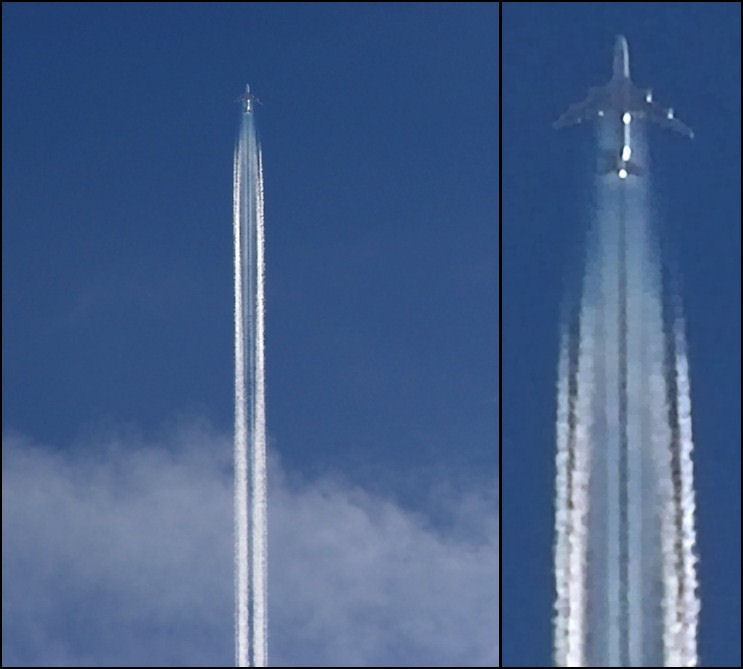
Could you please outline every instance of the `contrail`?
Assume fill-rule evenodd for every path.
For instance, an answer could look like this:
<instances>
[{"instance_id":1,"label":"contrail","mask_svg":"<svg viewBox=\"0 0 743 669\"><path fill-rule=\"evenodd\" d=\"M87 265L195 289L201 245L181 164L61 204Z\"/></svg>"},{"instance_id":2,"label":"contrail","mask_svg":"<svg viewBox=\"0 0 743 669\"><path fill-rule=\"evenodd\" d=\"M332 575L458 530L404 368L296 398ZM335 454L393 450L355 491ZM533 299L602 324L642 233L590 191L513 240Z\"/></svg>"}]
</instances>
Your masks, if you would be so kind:
<instances>
[{"instance_id":1,"label":"contrail","mask_svg":"<svg viewBox=\"0 0 743 669\"><path fill-rule=\"evenodd\" d=\"M567 325L563 324L561 338L558 368L557 397L557 419L556 432L557 442L556 465L556 501L555 505L556 535L554 555L556 586L554 652L558 665L566 665L571 646L567 634L567 625L570 614L569 608L570 566L570 509L571 485L570 480L572 465L570 460L573 416L570 391L570 341Z\"/></svg>"},{"instance_id":2,"label":"contrail","mask_svg":"<svg viewBox=\"0 0 743 669\"><path fill-rule=\"evenodd\" d=\"M265 406L264 282L265 278L262 155L258 146L257 151L256 254L255 258L256 266L255 363L254 408L255 413L254 434L252 445L252 496L251 505L253 517L253 573L254 667L267 667L267 492Z\"/></svg>"},{"instance_id":3,"label":"contrail","mask_svg":"<svg viewBox=\"0 0 743 669\"><path fill-rule=\"evenodd\" d=\"M561 324L558 368L556 432L555 577L554 661L557 666L697 666L696 640L699 608L696 571L690 386L683 316L677 300L670 324L665 307L660 260L650 223L648 202L649 177L646 169L642 177L611 172L597 177L596 212L587 259L574 343L569 322ZM599 118L597 138L601 158L616 148L617 118ZM642 124L632 119L632 156L638 165L648 165ZM623 141L630 144L630 122L624 123Z\"/></svg>"},{"instance_id":4,"label":"contrail","mask_svg":"<svg viewBox=\"0 0 743 669\"><path fill-rule=\"evenodd\" d=\"M242 178L240 147L235 149L234 164L233 234L234 238L234 282L235 304L234 316L235 336L235 419L234 454L235 575L235 613L236 667L249 667L248 633L249 629L248 612L249 587L248 578L248 497L246 400L245 377L245 353L243 329L244 316L242 291L243 261L241 250L241 230L240 199Z\"/></svg>"},{"instance_id":5,"label":"contrail","mask_svg":"<svg viewBox=\"0 0 743 669\"><path fill-rule=\"evenodd\" d=\"M575 432L571 457L572 470L571 477L571 542L569 597L570 596L568 631L570 645L567 661L568 666L582 666L585 658L586 592L587 538L587 520L590 502L588 487L590 470L592 418L589 410L594 394L593 363L593 348L594 310L584 305L581 316L577 366L575 376Z\"/></svg>"},{"instance_id":6,"label":"contrail","mask_svg":"<svg viewBox=\"0 0 743 669\"><path fill-rule=\"evenodd\" d=\"M235 427L234 450L235 578L235 662L238 667L267 666L267 498L266 466L264 281L265 277L262 158L250 107L243 115L234 158L233 203L235 326Z\"/></svg>"},{"instance_id":7,"label":"contrail","mask_svg":"<svg viewBox=\"0 0 743 669\"><path fill-rule=\"evenodd\" d=\"M679 299L677 301L672 332L673 339L676 398L675 408L676 428L673 432L679 437L674 446L677 450L678 466L677 518L678 572L678 623L681 666L697 666L696 634L700 604L697 595L696 557L695 553L696 535L694 520L695 508L695 495L693 485L693 463L691 457L693 448L690 385L684 322Z\"/></svg>"}]
</instances>

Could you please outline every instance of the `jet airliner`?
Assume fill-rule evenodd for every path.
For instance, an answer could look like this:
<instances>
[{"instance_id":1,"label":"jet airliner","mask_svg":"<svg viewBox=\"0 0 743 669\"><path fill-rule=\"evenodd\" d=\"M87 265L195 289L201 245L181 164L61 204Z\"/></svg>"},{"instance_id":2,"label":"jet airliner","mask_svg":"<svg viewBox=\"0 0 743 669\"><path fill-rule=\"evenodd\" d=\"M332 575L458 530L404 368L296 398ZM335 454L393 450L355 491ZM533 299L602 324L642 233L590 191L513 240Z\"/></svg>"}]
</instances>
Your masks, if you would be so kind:
<instances>
[{"instance_id":1,"label":"jet airliner","mask_svg":"<svg viewBox=\"0 0 743 669\"><path fill-rule=\"evenodd\" d=\"M556 129L604 116L610 112L615 112L620 120L627 113L634 117L648 119L663 127L677 132L689 138L693 138L693 131L674 116L673 108L665 108L653 101L651 89L641 89L630 80L628 46L625 36L618 35L615 42L613 60L613 76L606 85L589 89L588 95L584 101L571 105L565 113L553 124Z\"/></svg>"},{"instance_id":2,"label":"jet airliner","mask_svg":"<svg viewBox=\"0 0 743 669\"><path fill-rule=\"evenodd\" d=\"M246 84L245 92L241 95L236 98L235 101L243 101L243 113L251 113L254 109L254 103L263 104L250 90L250 85Z\"/></svg>"}]
</instances>

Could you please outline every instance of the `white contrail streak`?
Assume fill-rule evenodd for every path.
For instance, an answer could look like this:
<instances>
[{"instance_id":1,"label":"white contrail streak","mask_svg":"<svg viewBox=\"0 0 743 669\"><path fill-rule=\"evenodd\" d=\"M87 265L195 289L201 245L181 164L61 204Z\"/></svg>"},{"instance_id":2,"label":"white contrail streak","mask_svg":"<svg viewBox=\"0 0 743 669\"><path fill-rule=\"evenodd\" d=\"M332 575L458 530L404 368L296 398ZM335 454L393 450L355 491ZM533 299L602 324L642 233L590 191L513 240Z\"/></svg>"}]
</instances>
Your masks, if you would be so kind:
<instances>
[{"instance_id":1,"label":"white contrail streak","mask_svg":"<svg viewBox=\"0 0 743 669\"><path fill-rule=\"evenodd\" d=\"M585 584L589 503L590 437L592 428L591 406L594 401L593 347L595 324L594 310L584 301L580 318L577 360L570 360L573 355L568 328L564 327L561 335L560 356L558 372L557 453L555 568L556 572L555 635L554 651L556 664L560 666L582 666L584 662L585 631Z\"/></svg>"},{"instance_id":2,"label":"white contrail streak","mask_svg":"<svg viewBox=\"0 0 743 669\"><path fill-rule=\"evenodd\" d=\"M654 476L658 482L657 497L659 508L659 526L660 558L662 590L661 601L663 662L665 666L682 666L678 638L679 631L678 618L678 586L676 524L674 493L672 428L669 420L668 385L665 368L666 345L664 339L654 339L649 354L649 386L651 431L650 435ZM659 296L649 298L648 318L650 327L659 330L663 330L663 314Z\"/></svg>"},{"instance_id":3,"label":"white contrail streak","mask_svg":"<svg viewBox=\"0 0 743 669\"><path fill-rule=\"evenodd\" d=\"M238 146L235 151L234 164L233 230L234 244L234 283L235 305L234 311L235 389L234 481L235 563L235 605L236 667L249 667L249 641L248 602L249 596L248 565L248 507L247 442L244 335L243 331L244 313L242 287L243 283L242 230L241 217L242 147Z\"/></svg>"},{"instance_id":4,"label":"white contrail streak","mask_svg":"<svg viewBox=\"0 0 743 669\"><path fill-rule=\"evenodd\" d=\"M677 412L679 443L679 495L681 524L679 542L681 550L680 561L680 600L679 604L681 631L681 666L697 666L697 629L700 606L697 594L696 558L695 554L696 536L694 521L695 507L695 496L693 484L693 463L691 457L693 447L690 385L684 322L680 307L678 306L673 329L675 356L675 366L677 397Z\"/></svg>"},{"instance_id":5,"label":"white contrail streak","mask_svg":"<svg viewBox=\"0 0 743 669\"><path fill-rule=\"evenodd\" d=\"M264 294L265 274L262 159L251 114L244 113L235 154L233 211L235 318L235 435L234 448L235 488L234 492L235 538L235 664L241 667L267 667L267 482L266 459L265 360L265 301Z\"/></svg>"},{"instance_id":6,"label":"white contrail streak","mask_svg":"<svg viewBox=\"0 0 743 669\"><path fill-rule=\"evenodd\" d=\"M267 493L265 409L265 351L264 328L264 287L265 273L264 250L263 187L262 160L260 149L257 148L257 163L256 244L256 274L255 379L254 394L255 418L252 448L252 518L253 540L252 570L253 584L254 666L259 667L267 666Z\"/></svg>"},{"instance_id":7,"label":"white contrail streak","mask_svg":"<svg viewBox=\"0 0 743 669\"><path fill-rule=\"evenodd\" d=\"M561 325L557 388L556 437L554 662L562 666L696 666L699 603L696 565L690 383L683 315L676 303L674 317L667 319L660 262L650 224L648 172L642 178L632 174L623 179L612 173L597 177L596 214L584 276L576 342L572 343L570 323ZM614 151L616 120L599 121L598 142L601 153ZM632 121L633 157L646 167L647 163L642 126ZM630 142L629 123L624 125L624 142Z\"/></svg>"},{"instance_id":8,"label":"white contrail streak","mask_svg":"<svg viewBox=\"0 0 743 669\"><path fill-rule=\"evenodd\" d=\"M558 366L557 401L557 420L556 424L557 442L556 467L556 500L555 504L556 536L554 553L556 584L554 653L558 666L566 665L569 649L567 634L567 622L569 614L570 508L569 494L570 442L571 436L570 361L569 334L567 325L563 323Z\"/></svg>"},{"instance_id":9,"label":"white contrail streak","mask_svg":"<svg viewBox=\"0 0 743 669\"><path fill-rule=\"evenodd\" d=\"M587 524L590 504L588 487L591 455L591 434L593 426L592 409L594 398L594 348L595 310L585 303L581 311L576 379L575 404L575 435L574 439L571 496L571 527L569 585L570 600L568 626L569 649L566 660L567 666L582 666L585 660L586 586L586 571L588 528Z\"/></svg>"}]
</instances>

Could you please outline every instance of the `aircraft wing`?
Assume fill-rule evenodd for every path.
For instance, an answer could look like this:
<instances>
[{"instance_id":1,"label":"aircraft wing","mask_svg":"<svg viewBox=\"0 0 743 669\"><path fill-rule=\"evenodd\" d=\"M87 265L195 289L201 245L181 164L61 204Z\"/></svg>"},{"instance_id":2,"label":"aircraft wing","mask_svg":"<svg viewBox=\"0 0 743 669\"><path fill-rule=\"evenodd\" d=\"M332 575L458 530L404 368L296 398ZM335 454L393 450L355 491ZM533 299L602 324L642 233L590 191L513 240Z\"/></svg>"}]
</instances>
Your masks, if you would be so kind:
<instances>
[{"instance_id":1,"label":"aircraft wing","mask_svg":"<svg viewBox=\"0 0 743 669\"><path fill-rule=\"evenodd\" d=\"M592 120L603 113L604 110L610 106L610 95L606 87L598 87L589 89L588 95L584 101L570 105L568 109L554 122L553 127L557 129L564 127L581 123L587 120Z\"/></svg>"},{"instance_id":2,"label":"aircraft wing","mask_svg":"<svg viewBox=\"0 0 743 669\"><path fill-rule=\"evenodd\" d=\"M639 115L667 129L672 130L689 138L693 138L693 131L682 122L675 118L671 109L666 108L654 101L648 99L647 95L650 91L633 86L630 96L630 110Z\"/></svg>"},{"instance_id":3,"label":"aircraft wing","mask_svg":"<svg viewBox=\"0 0 743 669\"><path fill-rule=\"evenodd\" d=\"M673 116L672 110L663 107L654 102L647 104L646 114L647 118L660 126L676 132L689 138L693 138L695 133L685 124Z\"/></svg>"}]
</instances>

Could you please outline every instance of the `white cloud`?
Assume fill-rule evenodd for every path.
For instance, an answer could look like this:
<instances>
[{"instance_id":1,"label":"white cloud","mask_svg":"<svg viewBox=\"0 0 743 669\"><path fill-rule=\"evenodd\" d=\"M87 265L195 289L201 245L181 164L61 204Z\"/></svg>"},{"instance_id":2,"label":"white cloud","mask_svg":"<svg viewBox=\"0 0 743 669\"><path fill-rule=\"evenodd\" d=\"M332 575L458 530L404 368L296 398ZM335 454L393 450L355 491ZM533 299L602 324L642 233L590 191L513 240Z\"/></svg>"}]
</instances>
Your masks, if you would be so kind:
<instances>
[{"instance_id":1,"label":"white cloud","mask_svg":"<svg viewBox=\"0 0 743 669\"><path fill-rule=\"evenodd\" d=\"M3 661L14 665L231 665L233 660L231 437L192 424L150 444L131 437L98 437L70 453L38 446L17 435L3 435ZM285 474L274 460L270 471L269 532L269 657L273 665L497 665L497 511L491 494L473 491L457 496L447 491L449 517L444 525L400 507L395 501L331 479L309 481Z\"/></svg>"}]
</instances>

